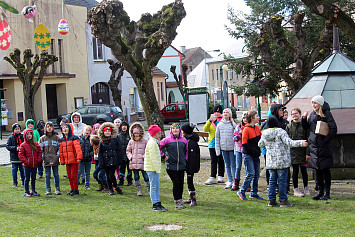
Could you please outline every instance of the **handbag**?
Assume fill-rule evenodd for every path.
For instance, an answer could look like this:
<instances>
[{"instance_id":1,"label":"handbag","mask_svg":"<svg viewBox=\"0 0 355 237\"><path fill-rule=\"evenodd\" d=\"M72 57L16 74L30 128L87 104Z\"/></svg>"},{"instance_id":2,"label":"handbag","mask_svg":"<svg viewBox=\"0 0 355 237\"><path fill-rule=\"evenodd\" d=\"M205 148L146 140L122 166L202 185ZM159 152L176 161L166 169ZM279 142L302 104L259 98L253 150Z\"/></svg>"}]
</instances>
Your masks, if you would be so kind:
<instances>
[{"instance_id":1,"label":"handbag","mask_svg":"<svg viewBox=\"0 0 355 237\"><path fill-rule=\"evenodd\" d=\"M322 121L317 121L315 132L315 134L319 134L325 136L327 136L329 132L329 127L327 123Z\"/></svg>"}]
</instances>

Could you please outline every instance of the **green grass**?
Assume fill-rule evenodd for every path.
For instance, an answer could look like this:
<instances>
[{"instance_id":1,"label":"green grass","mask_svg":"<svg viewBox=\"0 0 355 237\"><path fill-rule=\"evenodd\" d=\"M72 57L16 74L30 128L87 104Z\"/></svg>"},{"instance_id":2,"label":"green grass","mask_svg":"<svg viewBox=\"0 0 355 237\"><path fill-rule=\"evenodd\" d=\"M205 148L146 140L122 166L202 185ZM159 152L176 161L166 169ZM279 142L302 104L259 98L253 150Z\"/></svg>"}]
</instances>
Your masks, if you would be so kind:
<instances>
[{"instance_id":1,"label":"green grass","mask_svg":"<svg viewBox=\"0 0 355 237\"><path fill-rule=\"evenodd\" d=\"M173 205L172 186L170 179L161 178L161 203L170 210L164 213L159 213L151 211L151 203L147 191L143 189L144 196L138 197L134 186L129 187L123 186L124 195L111 196L107 194L83 190L83 186L79 186L80 195L72 197L67 195L55 196L44 196L45 188L44 179L36 180L37 191L43 196L28 198L23 197L24 191L23 187L12 188L11 167L0 167L0 210L1 236L20 236L27 235L50 236L192 236L335 236L354 235L355 224L355 197L333 197L328 205L322 201L313 201L310 197L302 198L297 198L290 196L290 200L295 206L291 208L267 207L267 201L250 200L243 202L237 198L235 192L227 191L219 187L196 185L198 207L188 207L183 210L175 210ZM182 225L187 228L177 231L151 231L144 229L144 225L159 224L159 223L174 224ZM67 179L63 177L65 170L63 165L60 169L61 189L63 193L69 191L69 184ZM92 189L98 188L96 182L92 180ZM183 197L187 197L187 186Z\"/></svg>"}]
</instances>

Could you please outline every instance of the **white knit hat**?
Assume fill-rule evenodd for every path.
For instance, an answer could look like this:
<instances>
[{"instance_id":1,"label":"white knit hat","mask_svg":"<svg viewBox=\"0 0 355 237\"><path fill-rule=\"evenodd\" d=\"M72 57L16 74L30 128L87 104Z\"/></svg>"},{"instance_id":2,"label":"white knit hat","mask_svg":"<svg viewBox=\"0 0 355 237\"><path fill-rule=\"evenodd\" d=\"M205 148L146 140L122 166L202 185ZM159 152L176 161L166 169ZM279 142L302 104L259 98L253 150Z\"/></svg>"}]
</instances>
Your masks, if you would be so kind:
<instances>
[{"instance_id":1,"label":"white knit hat","mask_svg":"<svg viewBox=\"0 0 355 237\"><path fill-rule=\"evenodd\" d=\"M311 101L314 102L318 103L321 107L322 106L324 105L324 98L320 95L316 95L318 96L314 96Z\"/></svg>"},{"instance_id":2,"label":"white knit hat","mask_svg":"<svg viewBox=\"0 0 355 237\"><path fill-rule=\"evenodd\" d=\"M227 108L223 110L224 112L226 109L232 118L232 112L230 108Z\"/></svg>"}]
</instances>

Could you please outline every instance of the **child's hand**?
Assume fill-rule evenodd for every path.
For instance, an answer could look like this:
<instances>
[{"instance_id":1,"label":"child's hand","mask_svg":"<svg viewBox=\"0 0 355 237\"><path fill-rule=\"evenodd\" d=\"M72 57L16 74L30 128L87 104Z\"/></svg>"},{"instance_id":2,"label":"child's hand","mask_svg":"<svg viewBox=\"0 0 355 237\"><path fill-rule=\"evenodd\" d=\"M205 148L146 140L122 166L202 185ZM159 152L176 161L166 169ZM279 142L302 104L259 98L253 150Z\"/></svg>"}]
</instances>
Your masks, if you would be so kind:
<instances>
[{"instance_id":1,"label":"child's hand","mask_svg":"<svg viewBox=\"0 0 355 237\"><path fill-rule=\"evenodd\" d=\"M307 117L309 112L310 111L306 110L303 115L303 117Z\"/></svg>"},{"instance_id":2,"label":"child's hand","mask_svg":"<svg viewBox=\"0 0 355 237\"><path fill-rule=\"evenodd\" d=\"M310 160L310 156L308 155L306 155L306 161L308 162Z\"/></svg>"},{"instance_id":3,"label":"child's hand","mask_svg":"<svg viewBox=\"0 0 355 237\"><path fill-rule=\"evenodd\" d=\"M169 160L169 157L167 155L165 158L165 161Z\"/></svg>"},{"instance_id":4,"label":"child's hand","mask_svg":"<svg viewBox=\"0 0 355 237\"><path fill-rule=\"evenodd\" d=\"M302 145L303 147L307 147L308 145L308 144L307 140L303 140L305 141L302 141Z\"/></svg>"},{"instance_id":5,"label":"child's hand","mask_svg":"<svg viewBox=\"0 0 355 237\"><path fill-rule=\"evenodd\" d=\"M78 160L76 161L80 163L82 161L80 159L76 159Z\"/></svg>"}]
</instances>

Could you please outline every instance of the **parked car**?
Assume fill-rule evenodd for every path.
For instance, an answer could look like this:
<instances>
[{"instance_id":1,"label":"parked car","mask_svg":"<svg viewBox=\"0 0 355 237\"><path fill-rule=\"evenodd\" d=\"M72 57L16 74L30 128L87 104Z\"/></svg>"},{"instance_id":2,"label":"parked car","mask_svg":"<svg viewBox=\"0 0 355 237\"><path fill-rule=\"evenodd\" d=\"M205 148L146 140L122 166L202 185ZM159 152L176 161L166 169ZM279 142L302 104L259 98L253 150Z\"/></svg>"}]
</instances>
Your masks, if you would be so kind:
<instances>
[{"instance_id":1,"label":"parked car","mask_svg":"<svg viewBox=\"0 0 355 237\"><path fill-rule=\"evenodd\" d=\"M185 120L186 118L185 107L184 102L178 102L174 103L171 103L167 105L161 110L161 114L163 115L165 124L166 123L171 122L178 122L181 120ZM186 102L186 106L187 108L187 104Z\"/></svg>"},{"instance_id":2,"label":"parked car","mask_svg":"<svg viewBox=\"0 0 355 237\"><path fill-rule=\"evenodd\" d=\"M118 107L113 105L99 104L93 104L89 105L86 105L76 110L71 113L60 115L57 118L57 124L60 125L60 121L65 117L69 119L70 121L71 115L72 113L76 112L80 113L82 118L82 122L88 125L92 125L96 123L112 122L117 118L122 118L122 110Z\"/></svg>"}]
</instances>

